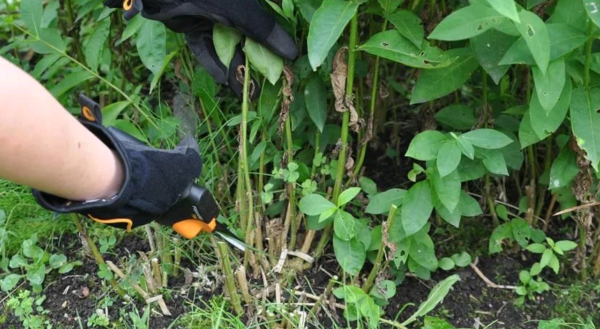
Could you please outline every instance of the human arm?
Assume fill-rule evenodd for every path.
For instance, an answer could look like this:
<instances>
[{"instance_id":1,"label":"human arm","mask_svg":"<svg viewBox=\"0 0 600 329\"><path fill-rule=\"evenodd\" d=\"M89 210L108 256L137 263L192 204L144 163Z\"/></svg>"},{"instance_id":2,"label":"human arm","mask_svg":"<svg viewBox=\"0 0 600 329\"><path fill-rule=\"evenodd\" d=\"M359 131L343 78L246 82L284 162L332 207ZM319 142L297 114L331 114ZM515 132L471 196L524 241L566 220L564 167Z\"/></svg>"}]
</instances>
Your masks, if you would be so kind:
<instances>
[{"instance_id":1,"label":"human arm","mask_svg":"<svg viewBox=\"0 0 600 329\"><path fill-rule=\"evenodd\" d=\"M118 193L123 181L123 168L117 156L103 143L72 116L39 82L4 58L0 57L0 134L0 178L8 180L71 200L83 200L108 198Z\"/></svg>"}]
</instances>

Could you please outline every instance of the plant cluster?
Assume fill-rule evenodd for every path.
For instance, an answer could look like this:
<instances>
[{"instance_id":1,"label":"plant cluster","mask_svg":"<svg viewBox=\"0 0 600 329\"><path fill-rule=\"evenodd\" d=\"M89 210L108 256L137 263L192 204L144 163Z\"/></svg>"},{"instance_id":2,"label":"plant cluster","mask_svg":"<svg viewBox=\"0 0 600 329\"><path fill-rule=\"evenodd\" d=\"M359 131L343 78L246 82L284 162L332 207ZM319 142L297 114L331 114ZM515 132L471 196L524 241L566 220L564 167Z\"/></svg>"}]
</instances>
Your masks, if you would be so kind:
<instances>
[{"instance_id":1,"label":"plant cluster","mask_svg":"<svg viewBox=\"0 0 600 329\"><path fill-rule=\"evenodd\" d=\"M126 22L118 10L103 7L101 1L65 0L22 0L19 5L0 2L0 10L9 10L0 31L11 43L0 43L0 54L27 70L75 113L74 91L84 91L103 103L104 125L115 126L156 147L172 147L181 136L193 134L198 139L205 166L199 183L212 190L223 209L221 219L251 247L230 265L228 249L204 237L198 238L203 248L214 250L222 268L241 265L249 277L263 278L273 284L292 287L295 275L311 268L325 254L334 253L341 279L319 299L318 307L331 293L345 304L345 319L376 327L382 320L383 309L395 295L407 275L429 280L435 272L469 266L476 252L460 244L445 247L441 235L448 230L462 231L468 224L490 233L487 253L520 253L540 259L521 273L516 297L519 304L550 287L541 274L546 267L559 274L567 252L576 249L577 256L571 265L584 277L600 275L600 223L595 216L600 156L600 63L599 59L600 13L596 0L428 0L264 0L264 5L295 38L303 55L289 64L258 43L219 23L213 33L216 54L226 63L240 43L246 56L242 105L197 65L182 36L138 15ZM121 276L102 258L117 242L115 237L101 238L99 252L89 234L86 239L98 263L97 277L107 280L119 293L117 279L138 285L135 294L156 293L166 285L167 276L177 276L181 254L193 260L197 244L174 242L166 229L154 227L140 230L152 245L157 268L151 260ZM2 290L10 291L24 275L38 291L51 268L64 272L77 263L68 263L64 256L47 254L37 246L35 237L22 243L22 250L7 263L2 243L11 233L2 227L0 210L0 266L24 272L2 276ZM428 300L405 323L390 322L404 327L431 312L459 278L450 276L435 287ZM382 155L412 167L399 182L387 182L388 172L377 178L376 156ZM240 292L246 304L252 304L244 273L228 280L228 292L235 312L241 312ZM142 314L129 314L137 326L147 325L149 308ZM425 318L425 328L451 328L435 318ZM85 226L75 217L79 231L85 234ZM90 323L101 327L102 319L95 317ZM519 212L511 215L505 205ZM282 317L268 321L287 321Z\"/></svg>"}]
</instances>

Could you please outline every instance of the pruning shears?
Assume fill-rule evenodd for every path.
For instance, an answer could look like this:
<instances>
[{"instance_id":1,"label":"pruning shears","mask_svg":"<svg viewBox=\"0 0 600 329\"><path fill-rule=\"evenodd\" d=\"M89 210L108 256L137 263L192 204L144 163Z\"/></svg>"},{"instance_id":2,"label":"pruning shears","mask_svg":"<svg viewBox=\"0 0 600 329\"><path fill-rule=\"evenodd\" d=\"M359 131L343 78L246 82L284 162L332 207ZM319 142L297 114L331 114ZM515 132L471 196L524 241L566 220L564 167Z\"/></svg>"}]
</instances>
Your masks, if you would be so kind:
<instances>
[{"instance_id":1,"label":"pruning shears","mask_svg":"<svg viewBox=\"0 0 600 329\"><path fill-rule=\"evenodd\" d=\"M217 221L219 213L219 207L213 196L209 190L203 187L191 183L184 191L177 202L172 205L170 209L159 217L154 220L160 224L170 226L178 233L186 238L191 239L202 233L212 233L220 236L235 247L243 251L246 249L246 244L226 227L225 225ZM85 118L89 121L101 123L102 114L99 105L84 95L80 95L79 99L81 107L81 117ZM118 129L113 129L113 134L117 135L119 139L135 144L146 145L139 140L125 132ZM95 221L103 222L102 220L94 219Z\"/></svg>"},{"instance_id":2,"label":"pruning shears","mask_svg":"<svg viewBox=\"0 0 600 329\"><path fill-rule=\"evenodd\" d=\"M182 196L179 202L174 205L171 209L156 220L161 224L171 226L178 233L186 238L191 239L202 233L212 233L218 235L238 249L245 251L247 245L243 242L223 224L217 221L219 212L219 208L210 191L203 187L196 185L192 185Z\"/></svg>"}]
</instances>

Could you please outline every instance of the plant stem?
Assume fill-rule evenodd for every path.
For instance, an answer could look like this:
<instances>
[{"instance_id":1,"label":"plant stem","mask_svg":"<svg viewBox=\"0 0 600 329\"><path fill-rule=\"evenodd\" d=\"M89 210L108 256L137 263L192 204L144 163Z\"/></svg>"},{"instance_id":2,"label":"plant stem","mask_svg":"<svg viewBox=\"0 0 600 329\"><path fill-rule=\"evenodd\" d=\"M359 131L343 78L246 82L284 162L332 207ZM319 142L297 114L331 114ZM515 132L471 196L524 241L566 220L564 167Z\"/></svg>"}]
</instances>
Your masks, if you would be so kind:
<instances>
[{"instance_id":1,"label":"plant stem","mask_svg":"<svg viewBox=\"0 0 600 329\"><path fill-rule=\"evenodd\" d=\"M246 57L244 72L243 101L242 106L242 111L241 136L240 140L241 146L240 161L240 165L243 176L245 188L241 191L247 199L248 208L245 234L246 242L249 246L253 245L251 239L251 234L254 223L254 211L252 185L250 179L248 163L248 153L247 149L248 127L249 96L250 72L250 67L248 58ZM244 264L246 267L249 260L250 248L247 248L245 252Z\"/></svg>"},{"instance_id":2,"label":"plant stem","mask_svg":"<svg viewBox=\"0 0 600 329\"><path fill-rule=\"evenodd\" d=\"M98 266L102 265L106 266L106 262L97 248L96 244L92 239L87 233L85 228L82 222L81 222L78 214L72 213L71 217L77 228L79 232L85 239L93 255ZM110 278L112 279L108 280L110 284L117 293L121 298L126 299L126 294L124 290L120 287L114 278Z\"/></svg>"},{"instance_id":3,"label":"plant stem","mask_svg":"<svg viewBox=\"0 0 600 329\"><path fill-rule=\"evenodd\" d=\"M333 276L329 281L327 286L323 293L316 302L309 312L309 316L311 317L315 315L319 309L323 301L327 299L331 292L335 283L338 279L338 277L337 276Z\"/></svg>"},{"instance_id":4,"label":"plant stem","mask_svg":"<svg viewBox=\"0 0 600 329\"><path fill-rule=\"evenodd\" d=\"M230 260L229 255L229 251L226 243L222 241L217 242L222 268L223 273L225 277L225 285L230 298L230 301L235 312L239 315L243 314L243 309L241 305L240 298L237 292L234 279L234 273L232 269Z\"/></svg>"},{"instance_id":5,"label":"plant stem","mask_svg":"<svg viewBox=\"0 0 600 329\"><path fill-rule=\"evenodd\" d=\"M64 5L67 12L66 16L69 26L65 28L65 35L73 35L73 44L80 62L85 64L86 63L84 54L82 50L80 37L78 29L74 29L74 33L68 33L67 28L69 27L73 27L75 23L75 19L71 0L65 0ZM85 80L84 84L87 95L91 95L91 91L89 81Z\"/></svg>"},{"instance_id":6,"label":"plant stem","mask_svg":"<svg viewBox=\"0 0 600 329\"><path fill-rule=\"evenodd\" d=\"M343 177L345 171L349 125L349 112L347 111L343 113L343 119L341 135L341 148L339 153L337 170L333 193L333 200L336 201L341 191ZM352 18L351 22L348 59L348 71L346 87L346 95L352 95L354 84L355 62L356 59L355 50L357 44L358 34L358 11ZM319 259L331 234L332 226L330 223L325 229L317 246L314 259Z\"/></svg>"},{"instance_id":7,"label":"plant stem","mask_svg":"<svg viewBox=\"0 0 600 329\"><path fill-rule=\"evenodd\" d=\"M385 244L381 241L378 251L375 262L366 282L363 286L363 291L368 294L372 287L376 277L379 273L384 254ZM388 229L392 227L395 215L398 209L396 205L391 205L387 220L387 225Z\"/></svg>"},{"instance_id":8,"label":"plant stem","mask_svg":"<svg viewBox=\"0 0 600 329\"><path fill-rule=\"evenodd\" d=\"M288 202L288 206L290 210L291 227L291 231L290 242L288 247L290 250L294 250L296 243L298 227L296 217L296 206L295 187L296 183L291 181L288 185L288 194L289 198ZM289 165L293 160L293 144L292 135L291 120L290 116L288 116L285 123L286 134L287 150L287 159ZM283 237L283 238L285 242L286 237Z\"/></svg>"},{"instance_id":9,"label":"plant stem","mask_svg":"<svg viewBox=\"0 0 600 329\"><path fill-rule=\"evenodd\" d=\"M498 217L495 210L495 204L491 195L491 186L490 177L489 173L486 173L485 178L485 195L489 210L492 216L493 223L494 227L498 227L500 225Z\"/></svg>"},{"instance_id":10,"label":"plant stem","mask_svg":"<svg viewBox=\"0 0 600 329\"><path fill-rule=\"evenodd\" d=\"M370 110L369 114L370 116L366 134L373 133L368 131L369 129L373 129L373 125L375 112L375 108L377 101L378 97L379 75L380 57L376 55L375 60L373 76L372 89L370 105ZM359 154L357 158L357 163L354 170L353 174L355 177L359 174L365 159L368 142L365 142L361 147ZM383 24L382 31L385 31L387 28L388 20L386 19Z\"/></svg>"},{"instance_id":11,"label":"plant stem","mask_svg":"<svg viewBox=\"0 0 600 329\"><path fill-rule=\"evenodd\" d=\"M320 144L320 136L321 134L319 130L316 131L315 144L315 150L312 164L311 171L311 179L313 179L316 173L316 169L315 160L318 155L319 157L319 152L320 152L319 148Z\"/></svg>"}]
</instances>

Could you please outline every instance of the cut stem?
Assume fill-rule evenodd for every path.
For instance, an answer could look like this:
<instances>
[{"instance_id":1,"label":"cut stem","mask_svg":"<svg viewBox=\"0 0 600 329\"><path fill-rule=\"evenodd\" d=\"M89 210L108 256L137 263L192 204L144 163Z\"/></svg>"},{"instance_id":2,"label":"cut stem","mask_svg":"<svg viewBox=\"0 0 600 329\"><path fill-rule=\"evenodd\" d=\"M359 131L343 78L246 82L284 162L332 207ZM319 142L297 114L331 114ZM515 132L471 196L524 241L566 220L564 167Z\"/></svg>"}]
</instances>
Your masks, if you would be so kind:
<instances>
[{"instance_id":1,"label":"cut stem","mask_svg":"<svg viewBox=\"0 0 600 329\"><path fill-rule=\"evenodd\" d=\"M237 294L232 267L231 266L229 250L226 243L222 241L217 242L220 258L222 268L222 272L225 277L225 283L226 289L230 298L231 304L235 312L239 315L243 314L243 310L241 304L239 295Z\"/></svg>"},{"instance_id":2,"label":"cut stem","mask_svg":"<svg viewBox=\"0 0 600 329\"><path fill-rule=\"evenodd\" d=\"M72 213L71 217L75 224L79 232L85 239L95 259L98 266L103 265L107 265L107 264L98 249L95 243L87 233L83 224L80 220L78 214ZM124 290L120 287L114 278L110 278L112 279L108 280L110 284L117 293L121 298L126 299L126 294Z\"/></svg>"}]
</instances>

